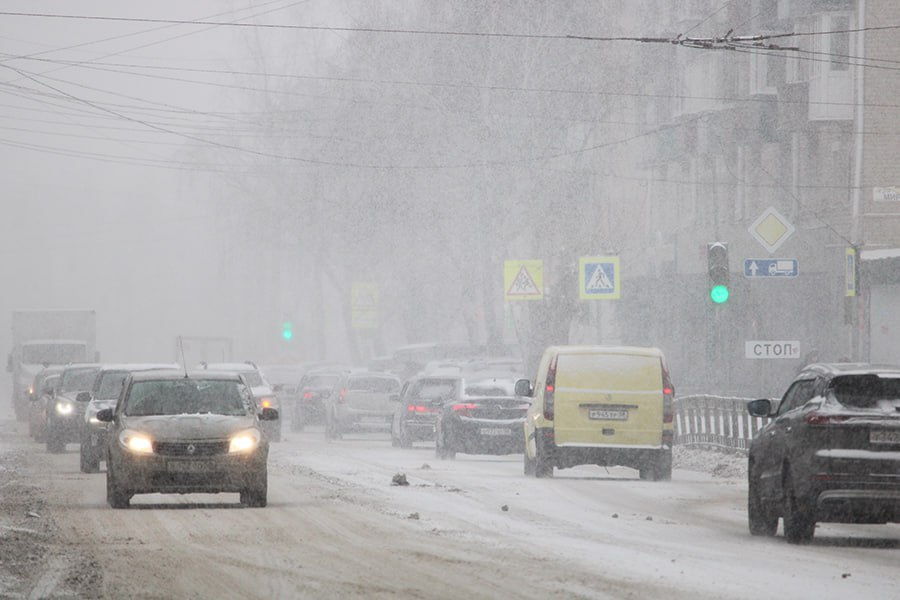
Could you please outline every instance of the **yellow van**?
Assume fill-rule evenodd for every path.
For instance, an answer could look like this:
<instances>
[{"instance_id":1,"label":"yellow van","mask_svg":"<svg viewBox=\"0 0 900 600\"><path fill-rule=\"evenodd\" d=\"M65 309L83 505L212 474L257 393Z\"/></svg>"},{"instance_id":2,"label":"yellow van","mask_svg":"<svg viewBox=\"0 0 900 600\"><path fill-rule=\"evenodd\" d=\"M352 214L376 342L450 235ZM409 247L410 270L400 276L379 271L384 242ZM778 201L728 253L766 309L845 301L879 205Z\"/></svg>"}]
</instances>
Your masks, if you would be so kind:
<instances>
[{"instance_id":1,"label":"yellow van","mask_svg":"<svg viewBox=\"0 0 900 600\"><path fill-rule=\"evenodd\" d=\"M671 479L673 428L673 388L662 352L655 348L592 346L554 346L546 349L542 357L534 384L524 378L516 382L516 394L534 398L525 420L524 470L526 475L551 478L554 469L586 464L605 466L621 465L638 469L641 479L666 480Z\"/></svg>"}]
</instances>

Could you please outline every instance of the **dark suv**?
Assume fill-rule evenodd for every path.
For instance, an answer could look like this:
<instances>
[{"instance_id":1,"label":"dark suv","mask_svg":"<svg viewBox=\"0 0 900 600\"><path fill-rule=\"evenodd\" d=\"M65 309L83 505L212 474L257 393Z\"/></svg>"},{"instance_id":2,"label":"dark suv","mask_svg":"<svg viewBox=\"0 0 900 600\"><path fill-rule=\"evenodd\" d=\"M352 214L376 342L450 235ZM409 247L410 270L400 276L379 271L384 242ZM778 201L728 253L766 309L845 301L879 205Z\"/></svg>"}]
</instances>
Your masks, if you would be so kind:
<instances>
[{"instance_id":1,"label":"dark suv","mask_svg":"<svg viewBox=\"0 0 900 600\"><path fill-rule=\"evenodd\" d=\"M465 382L461 377L447 376L419 376L411 379L404 384L392 419L391 434L393 447L410 447L414 441L433 441L435 437L435 423L444 403L448 401L461 399Z\"/></svg>"},{"instance_id":2,"label":"dark suv","mask_svg":"<svg viewBox=\"0 0 900 600\"><path fill-rule=\"evenodd\" d=\"M785 539L793 544L811 541L817 522L883 523L900 521L900 368L844 363L808 365L791 383L779 403L760 398L747 404L750 415L772 419L756 436L749 450L748 520L751 534L771 536L776 533L779 516L783 519Z\"/></svg>"}]
</instances>

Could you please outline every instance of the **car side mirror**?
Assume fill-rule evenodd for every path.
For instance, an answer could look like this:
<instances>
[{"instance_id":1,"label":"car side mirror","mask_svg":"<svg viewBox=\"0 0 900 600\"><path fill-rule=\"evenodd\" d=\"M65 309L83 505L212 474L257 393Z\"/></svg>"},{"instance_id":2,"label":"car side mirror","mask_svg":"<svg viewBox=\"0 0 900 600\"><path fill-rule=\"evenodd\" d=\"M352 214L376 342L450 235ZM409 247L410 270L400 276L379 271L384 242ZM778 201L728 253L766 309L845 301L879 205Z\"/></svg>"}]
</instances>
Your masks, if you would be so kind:
<instances>
[{"instance_id":1,"label":"car side mirror","mask_svg":"<svg viewBox=\"0 0 900 600\"><path fill-rule=\"evenodd\" d=\"M114 414L114 410L111 408L107 408L99 411L95 416L98 421L108 423L113 421Z\"/></svg>"},{"instance_id":2,"label":"car side mirror","mask_svg":"<svg viewBox=\"0 0 900 600\"><path fill-rule=\"evenodd\" d=\"M274 421L279 419L279 414L277 409L271 408L263 408L259 415L259 420L264 421Z\"/></svg>"},{"instance_id":3,"label":"car side mirror","mask_svg":"<svg viewBox=\"0 0 900 600\"><path fill-rule=\"evenodd\" d=\"M91 392L84 391L78 393L75 398L77 402L90 402L92 398Z\"/></svg>"},{"instance_id":4,"label":"car side mirror","mask_svg":"<svg viewBox=\"0 0 900 600\"><path fill-rule=\"evenodd\" d=\"M747 409L750 415L757 417L768 417L771 415L772 407L772 402L768 399L757 399L747 403Z\"/></svg>"},{"instance_id":5,"label":"car side mirror","mask_svg":"<svg viewBox=\"0 0 900 600\"><path fill-rule=\"evenodd\" d=\"M533 388L531 382L527 379L518 379L515 384L515 394L518 396L529 397L533 396Z\"/></svg>"}]
</instances>

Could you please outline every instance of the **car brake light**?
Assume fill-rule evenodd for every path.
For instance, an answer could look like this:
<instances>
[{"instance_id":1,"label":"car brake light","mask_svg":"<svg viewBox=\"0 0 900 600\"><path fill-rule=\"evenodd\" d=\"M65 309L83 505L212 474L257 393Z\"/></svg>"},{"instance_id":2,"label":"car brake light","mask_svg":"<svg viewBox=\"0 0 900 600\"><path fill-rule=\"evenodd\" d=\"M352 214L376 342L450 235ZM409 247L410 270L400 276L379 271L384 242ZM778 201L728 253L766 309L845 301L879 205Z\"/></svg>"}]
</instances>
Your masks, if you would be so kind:
<instances>
[{"instance_id":1,"label":"car brake light","mask_svg":"<svg viewBox=\"0 0 900 600\"><path fill-rule=\"evenodd\" d=\"M466 403L462 404L453 404L453 411L462 415L469 415L471 411L476 408L476 404L472 403Z\"/></svg>"},{"instance_id":2,"label":"car brake light","mask_svg":"<svg viewBox=\"0 0 900 600\"><path fill-rule=\"evenodd\" d=\"M661 360L663 392L663 420L664 424L671 424L674 420L674 387L671 381L669 373L661 357Z\"/></svg>"},{"instance_id":3,"label":"car brake light","mask_svg":"<svg viewBox=\"0 0 900 600\"><path fill-rule=\"evenodd\" d=\"M346 389L342 388L340 392L339 396L337 400L338 403L344 403L346 394Z\"/></svg>"},{"instance_id":4,"label":"car brake light","mask_svg":"<svg viewBox=\"0 0 900 600\"><path fill-rule=\"evenodd\" d=\"M545 385L545 389L543 405L543 415L546 420L554 420L554 412L555 378L557 363L557 356L554 356L550 364L547 375Z\"/></svg>"},{"instance_id":5,"label":"car brake light","mask_svg":"<svg viewBox=\"0 0 900 600\"><path fill-rule=\"evenodd\" d=\"M408 405L407 410L410 412L429 412L429 407L421 405Z\"/></svg>"},{"instance_id":6,"label":"car brake light","mask_svg":"<svg viewBox=\"0 0 900 600\"><path fill-rule=\"evenodd\" d=\"M313 393L308 391L303 394L303 398L306 399L312 399L313 397Z\"/></svg>"}]
</instances>

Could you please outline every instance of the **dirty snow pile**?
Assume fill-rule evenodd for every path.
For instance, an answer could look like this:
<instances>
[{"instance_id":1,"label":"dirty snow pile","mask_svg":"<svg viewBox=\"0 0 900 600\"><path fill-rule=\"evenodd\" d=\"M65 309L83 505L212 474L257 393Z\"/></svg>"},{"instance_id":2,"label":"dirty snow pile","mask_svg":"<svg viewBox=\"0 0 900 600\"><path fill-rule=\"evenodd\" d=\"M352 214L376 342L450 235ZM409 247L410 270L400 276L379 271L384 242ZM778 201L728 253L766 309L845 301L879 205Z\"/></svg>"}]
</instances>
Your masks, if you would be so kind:
<instances>
[{"instance_id":1,"label":"dirty snow pile","mask_svg":"<svg viewBox=\"0 0 900 600\"><path fill-rule=\"evenodd\" d=\"M711 448L705 449L676 446L673 450L673 468L709 473L714 477L729 478L745 478L747 470L747 455L734 452L727 452Z\"/></svg>"}]
</instances>

